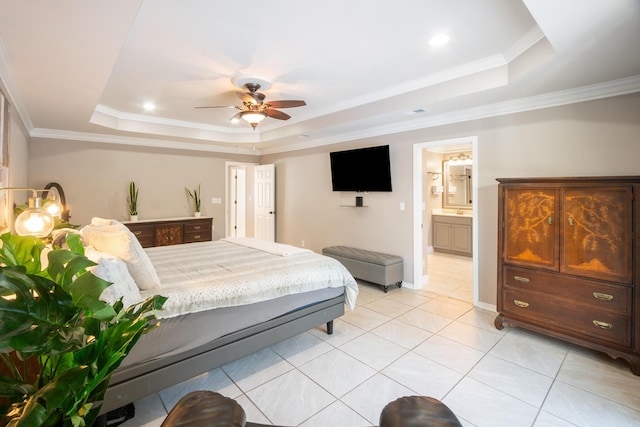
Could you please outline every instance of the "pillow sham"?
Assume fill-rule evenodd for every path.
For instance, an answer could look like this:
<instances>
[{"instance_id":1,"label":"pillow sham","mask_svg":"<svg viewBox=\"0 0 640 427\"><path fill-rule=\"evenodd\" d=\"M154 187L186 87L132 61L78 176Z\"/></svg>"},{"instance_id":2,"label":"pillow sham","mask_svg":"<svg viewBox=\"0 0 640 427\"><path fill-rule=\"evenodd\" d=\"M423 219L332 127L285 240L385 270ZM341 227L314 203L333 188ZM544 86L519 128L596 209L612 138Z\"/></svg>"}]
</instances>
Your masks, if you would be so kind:
<instances>
[{"instance_id":1,"label":"pillow sham","mask_svg":"<svg viewBox=\"0 0 640 427\"><path fill-rule=\"evenodd\" d=\"M119 258L109 254L100 252L90 246L85 248L85 256L92 261L96 262L98 265L89 268L88 271L102 279L113 283L101 293L101 299L110 304L114 304L121 296L123 299L123 303L125 307L141 302L143 299L137 286L134 280L129 273L126 264Z\"/></svg>"},{"instance_id":2,"label":"pillow sham","mask_svg":"<svg viewBox=\"0 0 640 427\"><path fill-rule=\"evenodd\" d=\"M93 246L97 250L117 257L123 260L127 267L130 274L140 290L148 290L160 288L160 281L156 271L148 256L133 233L124 225L114 220L114 223L107 225L97 225L91 224L86 226L81 229L82 236L87 245Z\"/></svg>"}]
</instances>

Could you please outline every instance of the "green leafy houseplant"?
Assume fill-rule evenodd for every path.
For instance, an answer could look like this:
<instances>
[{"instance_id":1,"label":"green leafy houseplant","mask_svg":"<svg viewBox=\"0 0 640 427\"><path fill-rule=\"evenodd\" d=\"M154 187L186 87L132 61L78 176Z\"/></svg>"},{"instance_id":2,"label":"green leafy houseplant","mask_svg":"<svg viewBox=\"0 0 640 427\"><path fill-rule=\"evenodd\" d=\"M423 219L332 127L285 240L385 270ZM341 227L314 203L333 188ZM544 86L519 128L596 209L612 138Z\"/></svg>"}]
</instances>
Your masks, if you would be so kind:
<instances>
[{"instance_id":1,"label":"green leafy houseplant","mask_svg":"<svg viewBox=\"0 0 640 427\"><path fill-rule=\"evenodd\" d=\"M129 209L129 214L132 215L138 215L137 207L138 195L139 190L138 189L134 181L131 181L129 185L128 205Z\"/></svg>"},{"instance_id":2,"label":"green leafy houseplant","mask_svg":"<svg viewBox=\"0 0 640 427\"><path fill-rule=\"evenodd\" d=\"M67 240L69 250L55 248L48 253L48 267L43 269L40 259L45 246L41 240L31 237L19 237L8 233L1 236L0 266L0 366L6 374L0 374L1 425L13 426L91 426L95 421L112 374L143 334L157 325L153 311L161 308L167 298L159 296L151 297L141 303L125 308L120 300L111 305L99 299L100 293L111 284L86 271L94 263L86 258L78 235L70 234Z\"/></svg>"},{"instance_id":3,"label":"green leafy houseplant","mask_svg":"<svg viewBox=\"0 0 640 427\"><path fill-rule=\"evenodd\" d=\"M192 191L185 187L185 189L187 192L190 198L193 200L194 204L195 212L200 212L201 210L201 190L200 183L197 188Z\"/></svg>"}]
</instances>

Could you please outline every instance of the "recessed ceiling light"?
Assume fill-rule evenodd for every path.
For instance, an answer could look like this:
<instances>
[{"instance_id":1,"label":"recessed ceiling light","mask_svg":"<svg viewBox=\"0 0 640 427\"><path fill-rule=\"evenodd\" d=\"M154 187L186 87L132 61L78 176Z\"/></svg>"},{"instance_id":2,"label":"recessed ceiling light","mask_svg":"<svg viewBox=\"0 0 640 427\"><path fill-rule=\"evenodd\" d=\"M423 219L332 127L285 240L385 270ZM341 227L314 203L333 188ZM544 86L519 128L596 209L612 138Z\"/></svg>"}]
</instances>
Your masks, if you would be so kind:
<instances>
[{"instance_id":1,"label":"recessed ceiling light","mask_svg":"<svg viewBox=\"0 0 640 427\"><path fill-rule=\"evenodd\" d=\"M143 107L145 111L154 111L156 107L152 102L147 102L145 103L144 103Z\"/></svg>"},{"instance_id":2,"label":"recessed ceiling light","mask_svg":"<svg viewBox=\"0 0 640 427\"><path fill-rule=\"evenodd\" d=\"M429 44L434 47L439 47L444 45L448 43L449 41L449 37L445 34L438 34L434 36L429 40Z\"/></svg>"}]
</instances>

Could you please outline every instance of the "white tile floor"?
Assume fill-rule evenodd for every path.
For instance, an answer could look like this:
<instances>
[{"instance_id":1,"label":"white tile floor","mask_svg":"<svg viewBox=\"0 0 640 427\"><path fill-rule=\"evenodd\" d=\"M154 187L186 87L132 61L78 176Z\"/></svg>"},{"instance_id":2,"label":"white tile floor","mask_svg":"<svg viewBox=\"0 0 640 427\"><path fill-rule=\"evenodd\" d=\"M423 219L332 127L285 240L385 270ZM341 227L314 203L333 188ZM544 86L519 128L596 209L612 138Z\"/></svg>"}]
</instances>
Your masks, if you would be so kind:
<instances>
[{"instance_id":1,"label":"white tile floor","mask_svg":"<svg viewBox=\"0 0 640 427\"><path fill-rule=\"evenodd\" d=\"M626 362L610 360L607 356L519 329L496 330L492 323L496 313L472 307L470 303L425 290L417 291L393 287L386 294L378 287L361 283L357 309L336 320L334 334L330 336L320 327L151 396L136 403L136 417L122 426L159 426L167 413L181 397L193 390L212 390L237 400L244 409L249 421L277 425L339 427L377 425L384 404L406 395L427 395L440 399L454 411L464 426L599 426L640 426L640 378L632 375Z\"/></svg>"},{"instance_id":2,"label":"white tile floor","mask_svg":"<svg viewBox=\"0 0 640 427\"><path fill-rule=\"evenodd\" d=\"M473 301L473 261L471 257L453 255L440 252L430 252L427 257L427 272L429 279L426 289L436 293L472 303Z\"/></svg>"}]
</instances>

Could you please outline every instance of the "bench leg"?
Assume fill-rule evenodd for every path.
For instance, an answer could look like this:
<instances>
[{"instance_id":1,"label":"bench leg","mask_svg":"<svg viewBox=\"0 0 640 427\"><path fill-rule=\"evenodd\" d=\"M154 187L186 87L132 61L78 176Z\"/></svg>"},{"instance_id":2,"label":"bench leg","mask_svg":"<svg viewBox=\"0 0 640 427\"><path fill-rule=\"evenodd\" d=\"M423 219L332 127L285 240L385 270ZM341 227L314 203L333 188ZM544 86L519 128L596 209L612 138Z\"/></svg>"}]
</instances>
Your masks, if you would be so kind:
<instances>
[{"instance_id":1,"label":"bench leg","mask_svg":"<svg viewBox=\"0 0 640 427\"><path fill-rule=\"evenodd\" d=\"M327 333L328 335L332 335L333 333L333 320L326 323Z\"/></svg>"}]
</instances>

